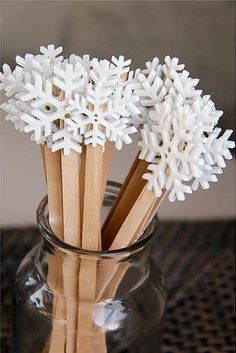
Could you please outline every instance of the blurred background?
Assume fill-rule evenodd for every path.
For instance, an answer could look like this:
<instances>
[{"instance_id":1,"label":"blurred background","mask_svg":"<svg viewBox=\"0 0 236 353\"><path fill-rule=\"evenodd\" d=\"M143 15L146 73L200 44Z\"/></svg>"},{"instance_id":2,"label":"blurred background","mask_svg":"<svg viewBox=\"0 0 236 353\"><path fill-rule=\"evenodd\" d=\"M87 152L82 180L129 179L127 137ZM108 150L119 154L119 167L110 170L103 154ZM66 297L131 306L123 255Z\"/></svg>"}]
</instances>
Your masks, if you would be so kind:
<instances>
[{"instance_id":1,"label":"blurred background","mask_svg":"<svg viewBox=\"0 0 236 353\"><path fill-rule=\"evenodd\" d=\"M235 1L150 1L42 1L1 1L1 58L2 64L6 62L14 68L15 64L14 58L17 54L38 53L40 45L53 44L64 47L64 57L72 53L87 54L101 58L109 58L113 55L124 55L132 60L133 67L142 67L145 62L157 56L162 60L166 55L177 56L183 62L193 78L200 78L199 87L207 94L211 94L217 108L225 111L220 123L221 128L235 128ZM35 209L45 193L45 186L39 147L30 141L26 134L15 131L13 126L4 120L4 112L1 113L1 227L24 226L35 225ZM213 184L209 190L202 190L187 196L186 201L172 204L165 200L160 212L160 218L166 220L174 220L178 219L189 220L223 219L234 218L236 213L235 192L236 160L227 162L228 166L219 179L219 183ZM110 179L122 182L137 151L134 144L116 153L112 165Z\"/></svg>"}]
</instances>

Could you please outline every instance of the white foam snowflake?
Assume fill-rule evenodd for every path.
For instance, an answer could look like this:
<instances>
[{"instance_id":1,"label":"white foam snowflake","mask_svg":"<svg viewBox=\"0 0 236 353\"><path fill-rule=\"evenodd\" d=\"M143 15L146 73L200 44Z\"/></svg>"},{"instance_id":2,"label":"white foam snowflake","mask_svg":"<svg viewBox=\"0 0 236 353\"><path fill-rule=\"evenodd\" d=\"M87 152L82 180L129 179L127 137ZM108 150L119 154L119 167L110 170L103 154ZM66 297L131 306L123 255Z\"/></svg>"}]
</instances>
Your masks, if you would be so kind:
<instances>
[{"instance_id":1,"label":"white foam snowflake","mask_svg":"<svg viewBox=\"0 0 236 353\"><path fill-rule=\"evenodd\" d=\"M159 60L156 56L152 61L146 63L146 68L142 70L137 70L133 73L132 82L134 91L140 98L140 104L139 108L142 113L138 114L132 115L133 123L136 127L146 123L149 117L149 112L153 110L155 105L162 102L166 99L170 99L174 100L180 97L185 103L189 103L198 96L200 96L202 92L201 90L196 90L195 86L198 84L199 80L190 78L188 71L184 70L184 65L179 63L179 59L166 56L164 64L160 64Z\"/></svg>"},{"instance_id":2,"label":"white foam snowflake","mask_svg":"<svg viewBox=\"0 0 236 353\"><path fill-rule=\"evenodd\" d=\"M154 191L157 197L160 197L165 187L169 192L169 201L185 200L185 193L190 193L201 185L205 189L209 187L209 182L213 182L217 181L217 174L222 173L222 169L226 165L224 159L232 159L229 149L235 146L234 142L228 140L233 130L228 130L218 139L221 129L214 127L222 113L216 110L213 103L209 100L209 96L195 98L191 105L184 103L186 101L179 99L174 101L169 99L162 103L157 104L154 111L150 111L148 123L144 125L141 132L142 140L138 143L141 148L140 158L152 163L148 167L149 172L142 176L148 181L147 185L148 189Z\"/></svg>"},{"instance_id":3,"label":"white foam snowflake","mask_svg":"<svg viewBox=\"0 0 236 353\"><path fill-rule=\"evenodd\" d=\"M83 135L85 144L91 143L94 147L97 145L105 146L106 140L113 141L117 149L121 149L123 143L132 143L130 135L138 131L130 123L128 118L132 114L138 114L139 110L136 106L136 102L140 99L134 94L132 89L129 84L129 80L124 80L121 75L126 75L130 61L125 61L123 57L116 59L113 57L111 63L106 60L99 61L96 59L91 60L91 78L93 82L86 85L83 94L75 94L74 99L70 99L66 110L71 114L71 118L67 125L70 126L70 131L74 131L75 135L79 132Z\"/></svg>"},{"instance_id":4,"label":"white foam snowflake","mask_svg":"<svg viewBox=\"0 0 236 353\"><path fill-rule=\"evenodd\" d=\"M189 180L190 173L196 177L200 177L203 161L200 157L203 147L199 144L192 144L191 140L196 128L194 124L194 116L187 105L183 106L179 105L174 110L169 102L155 105L155 111L150 112L150 120L154 123L145 124L142 130L142 141L138 143L142 150L140 157L145 160L157 164L151 164L148 168L152 173L147 173L143 176L148 182L148 189L154 191L157 197L160 197L164 188L170 191L169 199L173 201L177 198L183 201L184 197L184 193L191 193L191 187L182 183Z\"/></svg>"},{"instance_id":5,"label":"white foam snowflake","mask_svg":"<svg viewBox=\"0 0 236 353\"><path fill-rule=\"evenodd\" d=\"M111 61L94 59L90 60L88 55L80 56L73 54L63 61L63 57L58 57L62 50L51 45L49 47L40 47L41 55L26 54L24 58L17 56L16 61L18 65L13 72L8 65L3 65L3 72L0 77L1 83L1 89L5 90L7 96L11 98L1 106L8 113L7 120L12 121L17 129L33 133L31 138L38 143L48 142L53 151L63 149L65 154L69 154L70 149L81 152L81 143L104 146L107 140L114 142L117 149L121 148L123 143L128 143L132 142L130 135L137 131L130 122L129 118L131 114L141 113L135 104L139 99L130 86L127 77L131 60L125 60L122 55L118 58L112 57Z\"/></svg>"},{"instance_id":6,"label":"white foam snowflake","mask_svg":"<svg viewBox=\"0 0 236 353\"><path fill-rule=\"evenodd\" d=\"M200 185L203 189L207 189L210 187L209 182L217 182L217 174L222 174L223 170L226 166L225 160L229 160L233 158L230 150L235 147L235 141L229 141L230 136L232 135L233 131L228 129L220 137L221 129L216 127L212 132L208 134L208 136L203 135L202 139L202 143L204 147L203 157L205 162L206 167L203 171L202 176L194 178L193 182L191 186L194 191L198 189Z\"/></svg>"},{"instance_id":7,"label":"white foam snowflake","mask_svg":"<svg viewBox=\"0 0 236 353\"><path fill-rule=\"evenodd\" d=\"M13 122L16 128L22 131L28 132L33 131L36 142L46 137L51 131L50 123L54 120L50 118L46 108L50 108L51 93L52 87L50 81L45 81L44 76L51 77L54 65L62 60L62 57L56 58L57 55L61 52L62 48L55 49L54 46L40 47L41 55L36 55L26 54L25 59L18 56L16 58L17 65L13 72L7 64L3 65L3 73L0 74L0 78L1 84L0 89L4 89L7 97L9 97L8 101L2 104L1 108L7 112L6 120ZM41 117L42 113L47 113L47 117Z\"/></svg>"}]
</instances>

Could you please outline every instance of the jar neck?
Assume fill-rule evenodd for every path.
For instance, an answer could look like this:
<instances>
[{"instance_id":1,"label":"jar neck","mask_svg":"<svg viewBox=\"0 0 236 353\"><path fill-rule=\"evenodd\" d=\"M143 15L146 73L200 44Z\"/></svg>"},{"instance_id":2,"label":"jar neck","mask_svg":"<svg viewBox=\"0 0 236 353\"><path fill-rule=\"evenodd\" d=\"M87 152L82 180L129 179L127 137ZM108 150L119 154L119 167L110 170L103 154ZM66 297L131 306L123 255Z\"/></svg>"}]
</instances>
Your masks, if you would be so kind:
<instances>
[{"instance_id":1,"label":"jar neck","mask_svg":"<svg viewBox=\"0 0 236 353\"><path fill-rule=\"evenodd\" d=\"M115 281L114 274L118 277L129 272L132 276L127 284L131 288L135 287L138 283L144 279L148 272L149 264L149 245L156 232L157 224L157 218L155 217L139 240L135 243L125 248L109 251L94 251L77 248L60 240L53 232L50 226L49 222L47 198L45 197L41 202L37 211L37 216L39 228L42 235L42 245L40 251L40 255L37 259L45 259L48 266L48 273L53 272L53 281L58 282L56 277L62 276L60 269L64 268L64 263L71 263L74 267L81 266L82 262L89 262L92 266L96 266L98 274L98 282L101 288L104 287L104 282L110 280ZM108 207L108 212L119 192L119 188L108 185L105 194L104 203L104 207ZM116 282L121 282L119 277ZM40 260L38 262L40 267Z\"/></svg>"},{"instance_id":2,"label":"jar neck","mask_svg":"<svg viewBox=\"0 0 236 353\"><path fill-rule=\"evenodd\" d=\"M101 264L106 264L108 267L111 262L114 264L127 263L133 262L132 263L143 261L147 258L149 251L149 247L151 239L148 239L148 241L141 242L141 244L137 244L137 247L127 247L122 249L118 249L113 251L92 251L84 249L76 248L72 248L69 244L62 242L58 240L59 244L55 242L53 235L52 235L52 241L47 238L41 228L41 249L45 255L50 256L56 257L62 261L63 261L66 257L67 261L78 263L82 260L87 260L97 262ZM63 246L60 245L63 244Z\"/></svg>"},{"instance_id":3,"label":"jar neck","mask_svg":"<svg viewBox=\"0 0 236 353\"><path fill-rule=\"evenodd\" d=\"M63 250L60 247L52 245L43 235L37 259L37 266L42 276L49 285L52 291L60 292L63 296L63 288L58 286L63 276L63 272L65 268L65 263L67 268L72 268L78 272L78 279L79 275L80 267L84 264L89 267L96 268L97 295L97 301L103 300L107 300L123 293L131 292L141 285L149 276L149 258L149 242L136 250L123 249L125 250L121 253L113 253L107 252L107 254L101 253L92 254L79 250L76 252L77 253ZM43 271L43 265L45 270Z\"/></svg>"},{"instance_id":4,"label":"jar neck","mask_svg":"<svg viewBox=\"0 0 236 353\"><path fill-rule=\"evenodd\" d=\"M127 246L126 248L104 251L94 251L78 248L61 240L57 236L52 230L49 223L49 217L47 197L43 197L45 198L41 201L37 210L37 217L39 229L43 239L44 248L49 252L51 252L58 256L64 257L65 255L73 258L80 257L84 255L87 257L93 257L97 260L101 260L101 261L112 258L117 262L121 261L125 258L129 259L134 256L136 257L138 253L143 253L150 243L156 232L158 222L158 218L155 216L137 242ZM115 201L120 189L119 184L111 182L108 182L106 190L101 214L107 214Z\"/></svg>"}]
</instances>

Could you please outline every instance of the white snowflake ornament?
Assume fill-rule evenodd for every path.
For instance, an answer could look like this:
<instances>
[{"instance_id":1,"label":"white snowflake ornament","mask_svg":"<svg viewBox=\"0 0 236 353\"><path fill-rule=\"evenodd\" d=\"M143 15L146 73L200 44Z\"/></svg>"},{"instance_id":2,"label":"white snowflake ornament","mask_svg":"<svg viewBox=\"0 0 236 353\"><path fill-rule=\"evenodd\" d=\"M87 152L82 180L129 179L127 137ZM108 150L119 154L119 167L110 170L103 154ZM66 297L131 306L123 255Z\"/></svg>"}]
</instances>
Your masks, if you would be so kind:
<instances>
[{"instance_id":1,"label":"white snowflake ornament","mask_svg":"<svg viewBox=\"0 0 236 353\"><path fill-rule=\"evenodd\" d=\"M225 160L229 160L233 158L230 149L233 149L235 146L235 142L228 140L231 135L233 131L231 130L226 130L220 138L221 128L215 128L206 138L205 134L202 138L202 143L204 147L203 157L205 162L205 169L204 169L201 177L194 178L191 186L192 190L196 191L200 185L203 189L207 189L210 187L209 182L215 182L218 180L216 175L224 173L222 169L226 167Z\"/></svg>"},{"instance_id":2,"label":"white snowflake ornament","mask_svg":"<svg viewBox=\"0 0 236 353\"><path fill-rule=\"evenodd\" d=\"M165 57L165 64L161 66L157 58L146 64L146 70L141 75L146 75L146 77L138 75L140 82L145 82L142 90L136 90L141 95L140 100L147 109L148 116L141 130L142 139L138 144L141 149L139 158L149 162L148 171L143 177L147 182L147 188L155 193L157 197L161 196L165 188L169 191L169 201L185 200L185 194L197 190L199 186L205 189L209 188L209 182L217 182L217 174L221 174L226 165L224 159L232 159L230 149L235 147L235 143L228 140L233 130L228 130L219 138L221 129L215 127L224 112L216 110L214 104L207 95L201 96L201 90L195 90L198 80L189 78L189 73L184 70L184 65L179 65L177 58ZM157 82L159 95L155 97ZM161 100L151 108L151 105L156 100ZM159 76L162 69L162 84ZM149 81L156 87L152 91L152 86ZM163 94L164 90L168 94Z\"/></svg>"},{"instance_id":3,"label":"white snowflake ornament","mask_svg":"<svg viewBox=\"0 0 236 353\"><path fill-rule=\"evenodd\" d=\"M150 120L155 123L145 124L141 132L143 137L139 144L141 148L140 158L152 163L147 168L152 172L144 174L143 178L148 181L148 189L154 191L157 197L160 197L165 187L170 191L169 198L173 202L175 199L184 200L184 193L188 193L192 192L191 187L183 182L190 181L190 176L199 177L202 175L202 166L204 162L201 156L203 148L200 144L191 144L191 140L196 128L193 123L194 119L194 114L189 111L189 106L180 106L171 110L171 104L167 101L155 106L155 111L150 112Z\"/></svg>"},{"instance_id":4,"label":"white snowflake ornament","mask_svg":"<svg viewBox=\"0 0 236 353\"><path fill-rule=\"evenodd\" d=\"M185 194L197 190L199 186L205 189L209 188L209 182L213 182L217 181L217 174L222 174L222 168L226 167L225 160L233 158L229 150L235 147L235 143L228 140L233 130L227 130L220 138L219 135L222 129L214 128L214 124L222 113L215 110L214 106L210 103L208 98L203 99L197 98L198 102L194 105L183 104L183 100L175 104L170 100L155 105L155 110L149 112L149 118L148 123L144 125L141 131L142 139L138 144L141 148L140 159L144 159L151 163L148 167L149 172L144 174L143 178L147 181L147 188L155 193L157 197L161 196L164 189L169 190L169 200L172 202L177 199L183 201L185 198ZM195 107L201 105L202 115ZM207 133L210 129L211 133Z\"/></svg>"},{"instance_id":5,"label":"white snowflake ornament","mask_svg":"<svg viewBox=\"0 0 236 353\"><path fill-rule=\"evenodd\" d=\"M140 112L135 103L140 99L133 92L129 85L129 81L122 80L121 75L126 74L128 65L131 61L124 61L122 56L116 60L113 56L111 64L106 59L99 62L96 58L91 61L91 78L93 82L86 85L83 94L76 94L74 98L69 100L66 110L71 114L71 118L68 124L70 131L83 134L85 144L91 144L95 147L98 145L104 147L107 140L114 142L117 149L121 149L123 143L132 143L130 135L137 131L135 127L131 125L129 118L131 114L136 114ZM122 71L121 64L122 62L124 66Z\"/></svg>"},{"instance_id":6,"label":"white snowflake ornament","mask_svg":"<svg viewBox=\"0 0 236 353\"><path fill-rule=\"evenodd\" d=\"M201 95L202 91L194 89L200 80L196 79L189 78L189 72L184 69L184 65L179 63L179 59L166 56L164 64L161 64L158 58L156 57L151 61L146 63L146 68L142 70L138 69L132 75L132 79L130 78L135 93L140 97L140 101L138 107L140 111L140 114L133 114L132 117L133 124L138 128L147 122L149 118L149 112L154 110L154 106L158 103L160 103L167 99L171 99L173 101L181 99L186 103L190 103L197 97Z\"/></svg>"},{"instance_id":7,"label":"white snowflake ornament","mask_svg":"<svg viewBox=\"0 0 236 353\"><path fill-rule=\"evenodd\" d=\"M117 149L121 149L123 144L132 142L130 135L137 131L130 121L131 114L140 114L137 104L139 98L131 87L128 77L129 67L131 60L125 60L122 55L118 58L112 57L111 61L106 60L90 59L89 55L80 56L73 54L67 59L63 60L63 56L57 56L62 53L62 48L55 48L52 44L47 47L41 47L39 55L26 54L24 58L16 56L17 65L13 72L8 65L3 65L3 72L0 76L0 88L5 91L9 100L0 107L8 113L6 119L14 123L16 129L32 134L31 139L38 143L47 143L53 151L61 149L68 155L72 149L80 154L82 144L101 145L104 149L106 141L113 141Z\"/></svg>"}]
</instances>

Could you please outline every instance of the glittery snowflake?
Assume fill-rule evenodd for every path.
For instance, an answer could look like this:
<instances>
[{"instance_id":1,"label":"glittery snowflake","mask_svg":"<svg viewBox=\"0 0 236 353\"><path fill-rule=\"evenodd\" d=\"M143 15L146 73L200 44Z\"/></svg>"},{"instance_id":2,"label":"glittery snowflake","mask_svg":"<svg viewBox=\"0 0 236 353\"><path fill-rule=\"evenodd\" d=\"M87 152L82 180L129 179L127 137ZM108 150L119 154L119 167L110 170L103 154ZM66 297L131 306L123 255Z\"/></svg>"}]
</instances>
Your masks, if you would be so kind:
<instances>
[{"instance_id":1,"label":"glittery snowflake","mask_svg":"<svg viewBox=\"0 0 236 353\"><path fill-rule=\"evenodd\" d=\"M68 155L71 149L80 152L82 143L88 144L105 146L107 140L114 142L117 149L121 148L123 143L132 143L130 135L137 131L130 121L130 114L140 114L137 104L139 98L130 87L128 76L130 60L125 60L122 55L118 58L112 57L111 61L106 60L90 59L89 55L80 56L73 54L67 59L63 60L63 56L57 57L63 49L50 46L40 48L41 55L26 54L25 58L16 57L17 66L13 72L8 65L4 65L0 78L1 84L0 89L4 89L9 100L0 107L8 113L6 119L14 123L16 128L22 131L32 133L31 139L39 143L47 142L53 151L62 150Z\"/></svg>"}]
</instances>

